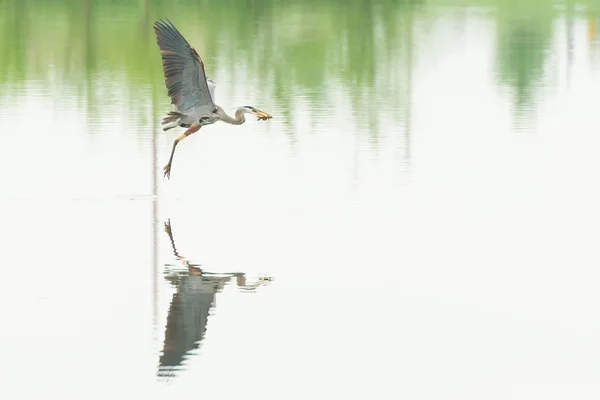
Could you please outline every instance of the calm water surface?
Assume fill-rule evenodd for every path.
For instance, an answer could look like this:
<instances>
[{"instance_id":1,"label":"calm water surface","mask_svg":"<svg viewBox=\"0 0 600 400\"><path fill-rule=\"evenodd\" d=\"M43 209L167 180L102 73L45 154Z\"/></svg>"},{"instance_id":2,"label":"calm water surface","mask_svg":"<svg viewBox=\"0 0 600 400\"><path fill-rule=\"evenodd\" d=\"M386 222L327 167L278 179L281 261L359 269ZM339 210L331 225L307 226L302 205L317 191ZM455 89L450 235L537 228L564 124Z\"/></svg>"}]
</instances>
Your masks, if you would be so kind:
<instances>
[{"instance_id":1,"label":"calm water surface","mask_svg":"<svg viewBox=\"0 0 600 400\"><path fill-rule=\"evenodd\" d=\"M336 2L186 2L20 1L0 1L0 163L3 172L0 195L0 314L5 327L0 332L0 396L4 399L206 398L299 399L311 398L504 399L598 398L600 366L600 252L599 130L600 74L599 9L590 3L484 1L400 3L354 2L351 6ZM247 103L272 113L275 119L236 126L216 123L179 144L170 181L160 173L180 128L164 134L158 123L170 108L151 24L166 14L203 56L209 76L217 82L216 101L228 111Z\"/></svg>"}]
</instances>

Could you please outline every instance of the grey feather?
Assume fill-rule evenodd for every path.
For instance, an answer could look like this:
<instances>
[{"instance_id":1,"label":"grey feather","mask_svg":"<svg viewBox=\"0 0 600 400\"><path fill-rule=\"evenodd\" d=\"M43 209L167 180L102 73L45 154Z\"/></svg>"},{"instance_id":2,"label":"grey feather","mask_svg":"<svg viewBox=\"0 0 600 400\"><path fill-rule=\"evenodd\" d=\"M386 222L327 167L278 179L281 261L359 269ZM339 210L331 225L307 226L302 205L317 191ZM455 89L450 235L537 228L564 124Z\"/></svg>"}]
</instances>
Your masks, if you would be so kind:
<instances>
[{"instance_id":1,"label":"grey feather","mask_svg":"<svg viewBox=\"0 0 600 400\"><path fill-rule=\"evenodd\" d=\"M161 20L154 23L154 28L161 54L166 87L169 95L178 112L188 115L199 115L211 113L215 107L206 78L202 59L167 18L166 21Z\"/></svg>"}]
</instances>

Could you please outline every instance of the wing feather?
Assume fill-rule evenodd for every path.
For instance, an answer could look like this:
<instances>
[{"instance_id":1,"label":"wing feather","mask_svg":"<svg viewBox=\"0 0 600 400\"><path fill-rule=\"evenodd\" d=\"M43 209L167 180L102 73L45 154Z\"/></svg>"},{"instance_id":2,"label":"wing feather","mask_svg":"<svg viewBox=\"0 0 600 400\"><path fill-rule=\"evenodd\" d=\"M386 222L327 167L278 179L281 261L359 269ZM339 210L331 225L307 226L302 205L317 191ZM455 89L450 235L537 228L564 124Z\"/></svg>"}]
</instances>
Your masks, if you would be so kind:
<instances>
[{"instance_id":1,"label":"wing feather","mask_svg":"<svg viewBox=\"0 0 600 400\"><path fill-rule=\"evenodd\" d=\"M168 94L178 111L184 112L194 109L198 109L197 111L209 113L215 108L206 79L203 62L199 55L169 20L165 18L166 22L162 20L156 21L153 25L161 55L166 88L168 89Z\"/></svg>"},{"instance_id":2,"label":"wing feather","mask_svg":"<svg viewBox=\"0 0 600 400\"><path fill-rule=\"evenodd\" d=\"M205 81L207 81L207 83L212 100L215 101L215 90L216 86L214 82L209 78Z\"/></svg>"}]
</instances>

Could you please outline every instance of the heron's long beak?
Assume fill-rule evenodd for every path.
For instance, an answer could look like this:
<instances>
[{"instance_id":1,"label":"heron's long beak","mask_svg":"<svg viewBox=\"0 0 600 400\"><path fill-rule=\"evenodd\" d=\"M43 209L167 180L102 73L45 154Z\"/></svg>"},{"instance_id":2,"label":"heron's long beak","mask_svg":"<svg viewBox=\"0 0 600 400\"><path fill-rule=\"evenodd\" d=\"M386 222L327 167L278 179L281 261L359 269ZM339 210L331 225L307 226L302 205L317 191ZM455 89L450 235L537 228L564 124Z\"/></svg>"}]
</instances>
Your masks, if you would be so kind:
<instances>
[{"instance_id":1,"label":"heron's long beak","mask_svg":"<svg viewBox=\"0 0 600 400\"><path fill-rule=\"evenodd\" d=\"M257 115L259 120L264 120L271 119L272 117L272 115L266 112L256 109L253 110L253 111L255 115Z\"/></svg>"}]
</instances>

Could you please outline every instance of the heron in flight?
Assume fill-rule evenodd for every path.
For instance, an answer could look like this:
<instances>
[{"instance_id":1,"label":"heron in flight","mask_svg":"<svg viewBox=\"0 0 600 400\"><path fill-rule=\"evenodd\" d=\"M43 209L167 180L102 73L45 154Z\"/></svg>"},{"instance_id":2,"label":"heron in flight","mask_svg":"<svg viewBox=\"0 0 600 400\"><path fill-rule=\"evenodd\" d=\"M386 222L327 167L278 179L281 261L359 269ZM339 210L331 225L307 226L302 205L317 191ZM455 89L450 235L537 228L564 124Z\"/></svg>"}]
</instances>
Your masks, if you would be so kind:
<instances>
[{"instance_id":1,"label":"heron in flight","mask_svg":"<svg viewBox=\"0 0 600 400\"><path fill-rule=\"evenodd\" d=\"M235 125L239 125L245 123L245 114L255 114L259 120L266 120L272 118L270 114L250 106L245 106L237 108L232 118L219 106L214 103L215 84L206 77L203 61L199 55L169 20L157 20L153 25L161 55L166 87L175 109L167 114L163 119L162 123L164 131L179 126L188 129L174 141L169 160L163 169L165 177L170 178L173 156L178 143L188 136L196 132L203 126L212 124L220 120Z\"/></svg>"}]
</instances>

